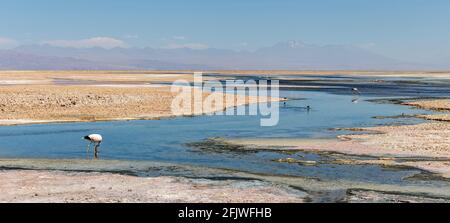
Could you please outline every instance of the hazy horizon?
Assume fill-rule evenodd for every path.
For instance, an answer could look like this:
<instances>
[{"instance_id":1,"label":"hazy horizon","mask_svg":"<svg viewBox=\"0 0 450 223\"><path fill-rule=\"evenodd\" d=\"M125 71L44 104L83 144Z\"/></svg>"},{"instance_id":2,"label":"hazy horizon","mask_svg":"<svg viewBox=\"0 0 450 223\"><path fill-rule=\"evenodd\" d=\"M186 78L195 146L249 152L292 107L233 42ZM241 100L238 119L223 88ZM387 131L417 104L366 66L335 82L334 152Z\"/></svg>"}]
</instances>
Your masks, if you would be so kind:
<instances>
[{"instance_id":1,"label":"hazy horizon","mask_svg":"<svg viewBox=\"0 0 450 223\"><path fill-rule=\"evenodd\" d=\"M341 1L322 0L316 1L228 1L224 2L199 0L187 2L179 0L159 1L112 1L100 0L90 1L84 0L72 1L42 0L38 1L16 0L4 0L0 12L0 50L15 50L24 46L49 46L80 49L99 48L111 49L119 47L130 50L143 48L208 50L221 49L237 52L254 52L264 48L269 48L279 43L294 40L304 45L322 48L337 46L364 50L371 54L392 60L388 64L382 63L377 67L370 61L362 61L357 67L377 68L383 69L393 63L402 63L402 69L408 64L425 69L450 69L450 31L447 27L450 22L450 2L443 0L428 1L420 0L406 0L390 1L386 0L370 1L345 0ZM297 58L300 65L303 60L312 60L303 56ZM310 64L306 63L306 68L316 66L316 62ZM325 64L324 66L333 68L334 64ZM74 59L88 60L81 56ZM5 54L4 58L12 58ZM233 60L227 56L226 60ZM315 61L321 58L314 57ZM353 59L351 54L348 59ZM170 61L160 60L165 63ZM33 55L39 57L43 55Z\"/></svg>"}]
</instances>

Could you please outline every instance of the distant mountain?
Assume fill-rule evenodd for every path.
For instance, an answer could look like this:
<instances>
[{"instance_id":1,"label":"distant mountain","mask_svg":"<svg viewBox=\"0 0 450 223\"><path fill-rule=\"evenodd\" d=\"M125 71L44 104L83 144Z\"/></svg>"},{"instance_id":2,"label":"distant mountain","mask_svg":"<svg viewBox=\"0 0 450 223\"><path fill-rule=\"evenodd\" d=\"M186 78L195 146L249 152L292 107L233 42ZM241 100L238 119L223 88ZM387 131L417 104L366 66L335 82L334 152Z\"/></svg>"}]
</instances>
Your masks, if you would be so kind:
<instances>
[{"instance_id":1,"label":"distant mountain","mask_svg":"<svg viewBox=\"0 0 450 223\"><path fill-rule=\"evenodd\" d=\"M367 69L395 69L407 66L410 66L399 61L376 54L358 47L346 45L324 45L326 46L309 45L301 42L293 41L279 43L274 46L260 49L255 52L256 56L260 58L260 61L264 60L267 67L275 67L279 68L284 67L288 69L294 69L298 67L302 67L305 69Z\"/></svg>"},{"instance_id":2,"label":"distant mountain","mask_svg":"<svg viewBox=\"0 0 450 223\"><path fill-rule=\"evenodd\" d=\"M194 50L189 50L192 52L182 52L186 49L173 50L175 52L171 52L172 50L148 48L118 48L106 49L97 47L91 48L72 48L56 47L48 45L28 45L18 47L13 50L15 52L32 55L37 55L45 57L51 57L79 59L84 60L97 65L98 69L105 69L111 66L117 67L118 70L133 70L146 69L150 70L167 69L216 69L220 67L211 67L206 64L196 63L197 60L190 60L188 55L193 55Z\"/></svg>"},{"instance_id":3,"label":"distant mountain","mask_svg":"<svg viewBox=\"0 0 450 223\"><path fill-rule=\"evenodd\" d=\"M358 47L347 45L331 45L319 46L296 41L288 41L253 51L238 51L212 48L204 49L190 49L186 48L174 49L139 48L115 48L111 49L97 48L66 48L47 45L31 45L21 46L11 50L0 51L0 69L33 69L64 70L68 69L113 70L160 69L282 69L298 70L313 69L327 70L346 69L392 69L399 70L430 69L430 66L401 62Z\"/></svg>"},{"instance_id":4,"label":"distant mountain","mask_svg":"<svg viewBox=\"0 0 450 223\"><path fill-rule=\"evenodd\" d=\"M113 65L109 64L97 63L87 60L74 58L63 57L45 56L39 56L31 54L22 53L14 51L8 50L0 50L0 69L5 70L74 70L88 70L111 69L113 70L118 69L126 69L131 67L126 67Z\"/></svg>"}]
</instances>

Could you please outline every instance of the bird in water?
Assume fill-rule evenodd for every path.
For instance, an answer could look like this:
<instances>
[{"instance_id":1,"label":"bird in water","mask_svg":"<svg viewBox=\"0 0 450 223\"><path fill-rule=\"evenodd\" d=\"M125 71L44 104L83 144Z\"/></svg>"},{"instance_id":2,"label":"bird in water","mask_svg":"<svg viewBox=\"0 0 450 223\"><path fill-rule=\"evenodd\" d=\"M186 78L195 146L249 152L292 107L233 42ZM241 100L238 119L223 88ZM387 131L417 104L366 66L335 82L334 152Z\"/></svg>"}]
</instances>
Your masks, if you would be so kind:
<instances>
[{"instance_id":1,"label":"bird in water","mask_svg":"<svg viewBox=\"0 0 450 223\"><path fill-rule=\"evenodd\" d=\"M87 149L87 155L89 152L90 148L93 143L94 145L94 158L97 159L98 159L98 149L103 139L101 135L99 134L92 134L85 136L82 138L90 142L89 143Z\"/></svg>"},{"instance_id":2,"label":"bird in water","mask_svg":"<svg viewBox=\"0 0 450 223\"><path fill-rule=\"evenodd\" d=\"M352 94L355 94L360 95L361 94L358 88L352 88Z\"/></svg>"},{"instance_id":3,"label":"bird in water","mask_svg":"<svg viewBox=\"0 0 450 223\"><path fill-rule=\"evenodd\" d=\"M306 110L309 111L311 110L311 108L308 104L308 106L306 106Z\"/></svg>"},{"instance_id":4,"label":"bird in water","mask_svg":"<svg viewBox=\"0 0 450 223\"><path fill-rule=\"evenodd\" d=\"M282 99L284 107L285 105L286 107L286 101L289 99L287 97L283 97Z\"/></svg>"}]
</instances>

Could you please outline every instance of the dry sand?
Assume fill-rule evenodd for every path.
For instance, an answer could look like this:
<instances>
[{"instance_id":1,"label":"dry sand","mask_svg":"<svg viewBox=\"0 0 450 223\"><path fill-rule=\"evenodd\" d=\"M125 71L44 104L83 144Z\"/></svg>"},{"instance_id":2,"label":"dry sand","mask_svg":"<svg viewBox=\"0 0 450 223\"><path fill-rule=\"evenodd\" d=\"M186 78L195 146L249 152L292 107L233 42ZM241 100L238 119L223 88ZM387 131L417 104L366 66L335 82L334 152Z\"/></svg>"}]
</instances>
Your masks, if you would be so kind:
<instances>
[{"instance_id":1,"label":"dry sand","mask_svg":"<svg viewBox=\"0 0 450 223\"><path fill-rule=\"evenodd\" d=\"M180 115L171 110L172 101L178 94L171 91L171 87L159 84L163 82L170 83L176 80L181 79L192 82L193 74L161 74L102 72L17 72L0 72L0 80L11 82L0 87L0 125L8 125L34 123L96 121L146 119L155 119ZM273 98L235 95L234 103L228 104L224 103L211 108L183 113L185 115L197 115L219 111L231 107L240 106L245 104L280 100ZM202 96L205 101L208 96L213 94L218 97L227 98L225 94L200 92ZM192 103L202 103L201 98L196 98L191 93ZM63 79L63 83L57 82ZM193 92L199 92L193 88Z\"/></svg>"},{"instance_id":2,"label":"dry sand","mask_svg":"<svg viewBox=\"0 0 450 223\"><path fill-rule=\"evenodd\" d=\"M401 103L405 105L413 106L424 109L434 110L443 111L450 111L450 99L439 99L437 100L425 100L408 102Z\"/></svg>"},{"instance_id":3,"label":"dry sand","mask_svg":"<svg viewBox=\"0 0 450 223\"><path fill-rule=\"evenodd\" d=\"M46 202L57 203L74 202L78 203L93 202L111 203L140 202L164 203L169 202L188 202L203 203L236 202L240 203L251 202L303 202L303 197L292 189L261 182L241 182L233 180L220 181L202 180L194 180L178 177L136 177L105 173L89 173L46 171L22 170L18 171L10 170L8 171L0 171L0 192L0 202L34 202Z\"/></svg>"},{"instance_id":4,"label":"dry sand","mask_svg":"<svg viewBox=\"0 0 450 223\"><path fill-rule=\"evenodd\" d=\"M303 70L202 70L170 70L138 71L135 70L131 71L0 71L0 79L10 78L15 79L18 77L26 79L72 78L79 79L80 77L91 80L131 80L130 79L142 80L165 81L171 75L172 80L183 78L183 79L191 77L193 72L199 72L215 74L231 75L269 75L273 76L280 75L297 75L301 76L318 75L339 75L362 76L378 76L382 77L386 76L395 77L413 77L436 78L450 78L450 71L394 71L372 70ZM207 77L210 79L216 79L212 77Z\"/></svg>"},{"instance_id":5,"label":"dry sand","mask_svg":"<svg viewBox=\"0 0 450 223\"><path fill-rule=\"evenodd\" d=\"M351 190L347 192L347 196L344 202L359 203L448 203L448 200L443 199L439 198L426 198L412 195L400 194L394 194L384 193L376 191L356 190Z\"/></svg>"},{"instance_id":6,"label":"dry sand","mask_svg":"<svg viewBox=\"0 0 450 223\"><path fill-rule=\"evenodd\" d=\"M432 115L417 115L417 117L427 119L427 120L442 121L449 122L450 120L450 114L434 114Z\"/></svg>"},{"instance_id":7,"label":"dry sand","mask_svg":"<svg viewBox=\"0 0 450 223\"><path fill-rule=\"evenodd\" d=\"M361 145L367 146L367 148L360 152L371 155L372 151L377 151L384 150L385 152L395 156L415 156L437 158L450 158L450 114L436 114L432 115L424 115L418 116L430 120L434 120L434 122L425 123L416 125L394 126L388 126L369 128L368 130L378 131L382 134L350 135L341 137L348 139ZM397 165L411 166L438 174L446 178L450 178L450 161L444 161L436 160L434 161L413 161L398 163L394 163ZM450 99L441 99L439 100L423 100L405 103L403 104L431 110L450 111Z\"/></svg>"},{"instance_id":8,"label":"dry sand","mask_svg":"<svg viewBox=\"0 0 450 223\"><path fill-rule=\"evenodd\" d=\"M177 93L172 93L169 87L151 88L109 88L90 86L61 86L50 85L46 86L16 86L0 87L0 125L43 122L92 121L115 120L148 119L153 119L174 116L171 109L172 101L177 95ZM242 96L236 95L236 106L242 105L248 103L254 103L258 102L258 98L249 96L247 100ZM223 110L227 107L223 105L215 107L218 109L205 109L202 113L209 113ZM210 94L204 92L203 96L207 98ZM199 115L194 112L185 115Z\"/></svg>"},{"instance_id":9,"label":"dry sand","mask_svg":"<svg viewBox=\"0 0 450 223\"><path fill-rule=\"evenodd\" d=\"M169 103L174 96L167 87L153 86L162 82L173 81L181 77L192 78L189 74L178 72L167 72L166 76L158 72L38 72L15 71L0 73L0 94L1 124L17 124L60 121L84 121L130 119L148 119L171 116ZM82 173L20 170L22 171L0 171L0 191L2 191L1 202L303 202L302 197L296 196L288 190L272 185L262 185L242 188L236 181L225 181L220 183L208 181L199 182L177 177L166 177L144 178L103 173ZM347 135L338 140L321 142L315 141L303 142L279 141L278 145L289 146L298 150L331 151L343 153L386 156L423 156L441 158L450 158L450 122L432 122L418 125L404 126L389 126L364 129L377 131L382 134ZM402 162L402 164L428 170L450 178L450 162L441 161ZM448 77L448 73L442 72L429 73L423 72L397 73L368 72L353 72L352 75L362 74L366 75L425 76ZM436 101L432 102L419 102L413 105L429 109L449 110L447 101ZM235 73L258 74L332 74L329 72L270 72L246 71ZM439 116L426 116L430 119L442 120L448 118L447 113ZM397 165L390 161L383 160L378 164ZM93 86L86 86L84 81L94 81ZM254 98L246 100L246 103L256 102ZM258 141L262 145L266 147L268 142Z\"/></svg>"},{"instance_id":10,"label":"dry sand","mask_svg":"<svg viewBox=\"0 0 450 223\"><path fill-rule=\"evenodd\" d=\"M431 110L445 112L444 114L423 115L419 115L416 117L423 118L428 120L441 121L446 122L450 121L450 115L447 111L450 111L450 99L441 99L437 100L421 100L419 101L405 102L401 104L406 105L417 107L418 108Z\"/></svg>"},{"instance_id":11,"label":"dry sand","mask_svg":"<svg viewBox=\"0 0 450 223\"><path fill-rule=\"evenodd\" d=\"M0 85L17 84L29 85L30 84L40 84L47 83L45 84L61 83L61 81L72 81L73 84L82 81L96 81L90 84L95 84L95 82L137 83L151 83L172 82L181 79L191 81L193 80L193 72L156 72L144 71L140 72L136 71L0 71ZM204 77L207 79L214 79L211 77ZM86 85L86 82L82 83Z\"/></svg>"},{"instance_id":12,"label":"dry sand","mask_svg":"<svg viewBox=\"0 0 450 223\"><path fill-rule=\"evenodd\" d=\"M444 122L433 122L414 125L394 126L386 126L369 128L368 130L372 130L380 132L380 134L372 134L350 135L340 136L343 138L358 143L367 147L363 152L369 154L375 152L378 154L383 153L395 156L412 156L435 157L441 157L450 158L450 123Z\"/></svg>"},{"instance_id":13,"label":"dry sand","mask_svg":"<svg viewBox=\"0 0 450 223\"><path fill-rule=\"evenodd\" d=\"M171 107L173 99L179 94L171 92L171 88L160 84L180 80L193 81L192 74L113 72L41 72L14 71L0 73L0 125L32 124L39 123L145 119L155 119L174 116ZM0 171L0 202L300 202L304 200L298 194L283 188L268 184L254 183L250 186L242 186L240 182L231 180L217 182L204 180L200 182L183 178L167 177L144 178L103 173L79 173L40 171ZM183 115L198 115L222 110L231 107L254 103L280 100L275 98L262 98L237 95L233 98L234 104L223 104L210 108L186 113ZM230 95L201 92L192 88L192 92L197 92L205 98L214 95L227 101ZM192 104L203 103L193 94L188 94L192 99Z\"/></svg>"},{"instance_id":14,"label":"dry sand","mask_svg":"<svg viewBox=\"0 0 450 223\"><path fill-rule=\"evenodd\" d=\"M386 126L369 128L364 130L374 131L382 134L347 135L341 137L341 138L357 142L370 148L374 147L383 149L394 155L404 155L429 157L450 158L450 122L448 122L449 114L437 114L435 115L428 115L418 116L431 120L440 120L438 121L414 125L394 126ZM425 109L445 111L450 111L450 99L441 99L439 100L421 100L412 102L404 103L404 105L416 106Z\"/></svg>"}]
</instances>

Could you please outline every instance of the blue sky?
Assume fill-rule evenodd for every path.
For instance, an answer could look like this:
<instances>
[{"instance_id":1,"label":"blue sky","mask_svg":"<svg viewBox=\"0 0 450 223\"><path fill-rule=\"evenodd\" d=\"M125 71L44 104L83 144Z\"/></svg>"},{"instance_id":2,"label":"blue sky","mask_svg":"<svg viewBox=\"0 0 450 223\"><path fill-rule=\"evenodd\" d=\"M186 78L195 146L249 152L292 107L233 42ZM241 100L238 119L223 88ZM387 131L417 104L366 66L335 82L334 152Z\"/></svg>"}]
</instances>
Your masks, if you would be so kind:
<instances>
[{"instance_id":1,"label":"blue sky","mask_svg":"<svg viewBox=\"0 0 450 223\"><path fill-rule=\"evenodd\" d=\"M109 0L0 0L0 49L23 44L50 43L57 45L76 46L102 44L103 40L107 46L167 47L172 48L185 46L195 48L203 48L208 47L250 50L288 40L299 40L313 44L348 44L360 46L391 57L412 61L427 61L450 59L450 1L446 0L312 0L308 1L250 0L133 0L129 1Z\"/></svg>"}]
</instances>

